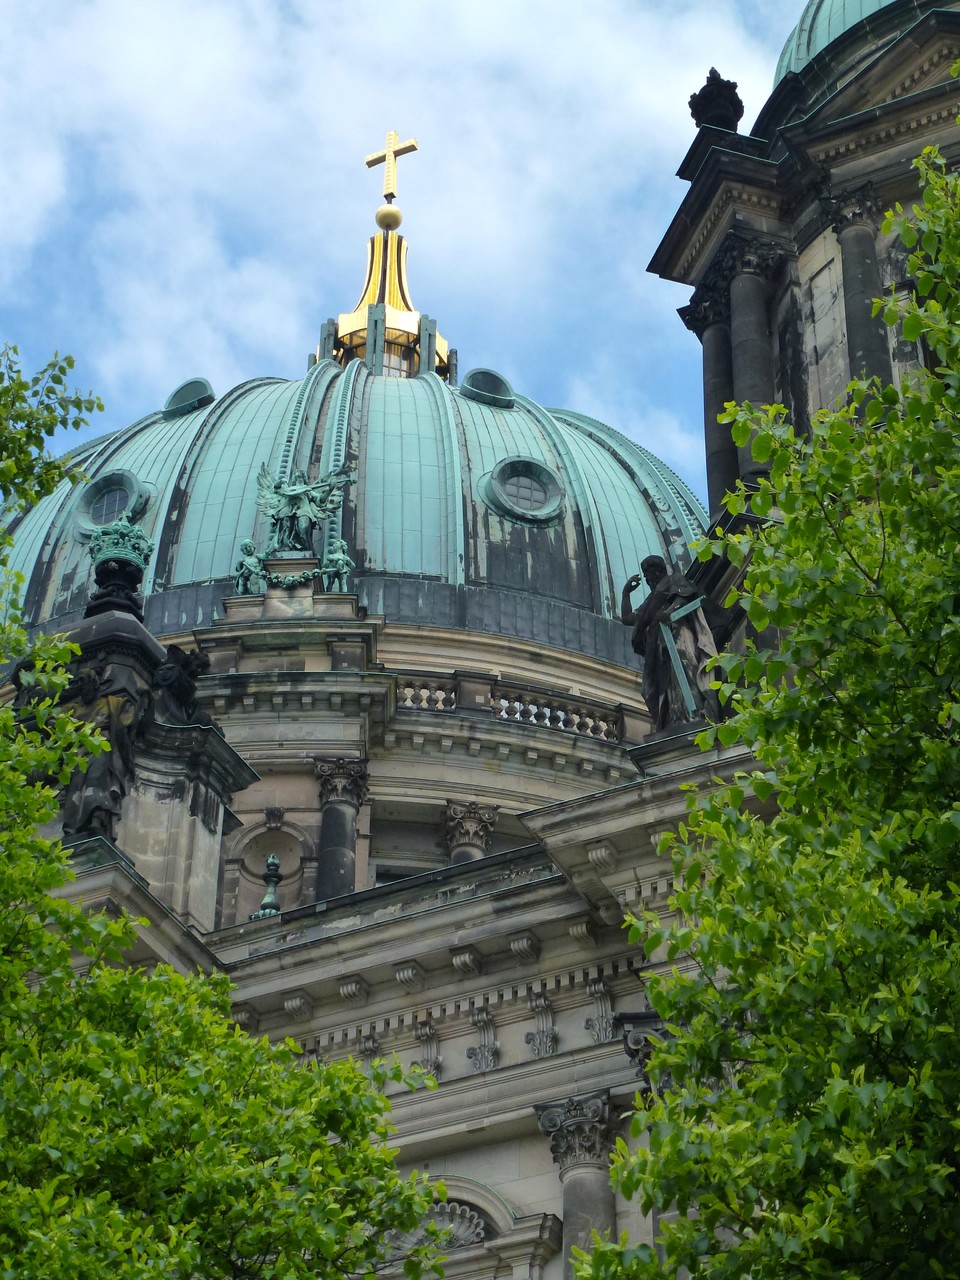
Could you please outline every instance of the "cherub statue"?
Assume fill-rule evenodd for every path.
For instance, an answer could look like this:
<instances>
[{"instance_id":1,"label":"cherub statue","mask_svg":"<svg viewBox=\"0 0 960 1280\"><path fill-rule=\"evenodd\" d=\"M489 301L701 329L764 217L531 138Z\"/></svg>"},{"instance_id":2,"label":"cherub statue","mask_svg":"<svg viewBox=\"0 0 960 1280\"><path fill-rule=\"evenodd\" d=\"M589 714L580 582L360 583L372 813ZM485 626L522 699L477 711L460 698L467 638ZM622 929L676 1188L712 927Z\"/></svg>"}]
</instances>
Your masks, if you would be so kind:
<instances>
[{"instance_id":1,"label":"cherub statue","mask_svg":"<svg viewBox=\"0 0 960 1280\"><path fill-rule=\"evenodd\" d=\"M334 539L324 558L322 568L324 579L324 591L345 593L347 589L347 581L348 575L356 566L348 554L346 541L342 539Z\"/></svg>"},{"instance_id":2,"label":"cherub statue","mask_svg":"<svg viewBox=\"0 0 960 1280\"><path fill-rule=\"evenodd\" d=\"M258 490L257 507L271 520L272 534L265 556L287 551L313 552L313 535L319 525L342 506L344 487L353 480L352 468L347 464L311 483L302 469L296 470L287 482L275 480L263 463L257 478Z\"/></svg>"},{"instance_id":3,"label":"cherub statue","mask_svg":"<svg viewBox=\"0 0 960 1280\"><path fill-rule=\"evenodd\" d=\"M258 584L263 582L265 572L262 559L257 553L255 543L250 539L244 539L240 545L240 558L235 567L235 595L259 594L253 584L255 580Z\"/></svg>"}]
</instances>

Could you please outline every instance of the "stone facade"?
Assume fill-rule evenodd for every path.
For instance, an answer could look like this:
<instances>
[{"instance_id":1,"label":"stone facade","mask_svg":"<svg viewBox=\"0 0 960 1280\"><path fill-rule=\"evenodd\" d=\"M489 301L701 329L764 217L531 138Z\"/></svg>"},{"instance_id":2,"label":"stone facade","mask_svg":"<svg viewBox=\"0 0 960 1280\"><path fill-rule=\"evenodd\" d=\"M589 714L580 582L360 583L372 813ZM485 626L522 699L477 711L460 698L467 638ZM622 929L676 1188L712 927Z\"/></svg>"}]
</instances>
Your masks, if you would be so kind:
<instances>
[{"instance_id":1,"label":"stone facade","mask_svg":"<svg viewBox=\"0 0 960 1280\"><path fill-rule=\"evenodd\" d=\"M77 633L84 658L133 664L145 695L175 647L197 679L178 715L146 718L133 738L132 774L112 830L74 842L75 894L146 920L133 959L226 970L235 985L235 1020L250 1033L296 1039L307 1056L395 1057L435 1075L440 1087L393 1096L400 1161L444 1181L449 1199L436 1213L452 1249L448 1275L542 1280L569 1276L569 1251L599 1229L651 1242L656 1227L612 1192L608 1159L636 1090L651 1087L644 1071L653 1024L643 986L660 961L627 942L625 914L668 911L673 872L657 843L684 818L686 784L730 774L749 763L739 748L698 753L690 724L652 734L635 667L596 655L614 619L571 602L566 612L532 612L510 632L416 616L434 586L411 578L402 617L344 590L326 594L309 564L304 580L234 595L205 580L204 626L170 623L162 592L146 600L145 620L162 617L165 651L136 617L101 612ZM654 259L654 270L695 290L681 316L703 345L706 440L711 504L753 465L715 420L726 399L783 400L801 425L860 371L893 378L923 355L873 323L868 299L888 286L905 287L902 260L880 230L876 210L912 194L908 160L928 141L955 150L958 88L947 72L960 51L960 14L937 10L829 83L829 58L781 82L750 135L738 135L735 89L715 75L695 104L699 131L681 169L691 188ZM707 567L695 581L715 601L723 600L733 571ZM338 449L346 450L353 400L339 391ZM467 610L468 586L454 574L445 586ZM313 382L342 377L322 368Z\"/></svg>"}]
</instances>

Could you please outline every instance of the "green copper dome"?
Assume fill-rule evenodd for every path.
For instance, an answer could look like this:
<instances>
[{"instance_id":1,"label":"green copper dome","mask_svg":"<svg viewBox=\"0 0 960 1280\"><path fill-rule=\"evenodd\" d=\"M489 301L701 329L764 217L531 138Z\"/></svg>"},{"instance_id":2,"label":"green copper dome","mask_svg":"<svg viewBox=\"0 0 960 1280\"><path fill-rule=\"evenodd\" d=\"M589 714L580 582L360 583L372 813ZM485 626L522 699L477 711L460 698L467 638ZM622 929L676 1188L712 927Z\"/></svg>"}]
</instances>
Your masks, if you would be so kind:
<instances>
[{"instance_id":1,"label":"green copper dome","mask_svg":"<svg viewBox=\"0 0 960 1280\"><path fill-rule=\"evenodd\" d=\"M312 479L347 464L355 469L335 531L345 539L357 567L351 585L370 612L398 622L522 637L624 662L628 632L617 622L620 588L648 554L663 554L670 563L687 564L689 542L700 534L705 518L702 506L680 479L648 450L583 415L543 408L520 395L492 370L473 370L455 388L431 371L403 378L373 373L361 358L345 363L321 358L301 381L253 380L214 400L184 393L183 402L79 449L74 456L89 480L73 488L65 485L16 521L14 565L25 577L29 621L67 626L83 612L91 582L90 540L97 526L127 511L155 544L144 578L145 622L157 636L207 625L222 614L243 539L266 545L270 523L257 509L257 476L262 464L281 478L302 467Z\"/></svg>"},{"instance_id":2,"label":"green copper dome","mask_svg":"<svg viewBox=\"0 0 960 1280\"><path fill-rule=\"evenodd\" d=\"M826 47L858 23L896 0L809 0L800 19L787 41L780 56L775 77L776 84L789 72L798 72Z\"/></svg>"}]
</instances>

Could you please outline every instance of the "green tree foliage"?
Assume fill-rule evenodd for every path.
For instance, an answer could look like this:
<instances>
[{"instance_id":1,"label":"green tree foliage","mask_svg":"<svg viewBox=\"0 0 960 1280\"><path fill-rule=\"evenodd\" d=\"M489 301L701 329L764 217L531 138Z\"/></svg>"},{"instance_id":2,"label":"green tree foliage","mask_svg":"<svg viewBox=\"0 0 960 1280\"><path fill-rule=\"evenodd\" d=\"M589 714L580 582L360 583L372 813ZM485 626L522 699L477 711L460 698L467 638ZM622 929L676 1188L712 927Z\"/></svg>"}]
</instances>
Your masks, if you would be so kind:
<instances>
[{"instance_id":1,"label":"green tree foliage","mask_svg":"<svg viewBox=\"0 0 960 1280\"><path fill-rule=\"evenodd\" d=\"M371 1082L352 1062L302 1064L295 1046L250 1039L230 1023L227 981L182 975L162 966L149 974L122 967L123 949L133 938L133 923L83 911L58 896L70 874L63 848L37 836L37 827L57 812L56 784L103 743L56 705L71 647L61 640L44 640L30 650L36 697L27 723L8 704L0 709L0 1145L0 1276L7 1280L260 1279L367 1275L385 1262L388 1232L416 1229L432 1197L420 1178L400 1179L389 1148L383 1073ZM67 361L55 361L33 381L20 376L14 349L7 349L0 366L0 487L9 504L29 502L70 476L43 448L52 427L79 423L96 402L66 391ZM28 649L13 603L0 623L0 661L22 656ZM430 1251L418 1246L403 1261L408 1276L419 1275Z\"/></svg>"},{"instance_id":2,"label":"green tree foliage","mask_svg":"<svg viewBox=\"0 0 960 1280\"><path fill-rule=\"evenodd\" d=\"M657 1250L622 1243L599 1248L581 1274L599 1280L694 1276L849 1280L960 1275L960 508L960 183L931 151L918 164L925 195L909 218L898 208L887 222L908 248L918 296L901 311L891 301L885 318L925 344L936 371L918 371L899 389L854 385L851 407L817 414L809 437L797 438L780 408L730 412L735 437L771 466L757 493L732 495L728 506L772 518L765 526L702 545L702 558L721 553L748 567L741 601L756 628L781 628L782 651L722 658L723 692L733 700L734 718L703 734L703 745L743 743L755 753L757 771L693 797L688 821L671 847L679 877L675 922L637 921L633 934L674 970L650 982L649 995L667 1027L651 1072L660 1089L641 1101L632 1125L639 1147L618 1152L615 1176L623 1192L664 1216ZM775 812L756 817L758 800Z\"/></svg>"}]
</instances>

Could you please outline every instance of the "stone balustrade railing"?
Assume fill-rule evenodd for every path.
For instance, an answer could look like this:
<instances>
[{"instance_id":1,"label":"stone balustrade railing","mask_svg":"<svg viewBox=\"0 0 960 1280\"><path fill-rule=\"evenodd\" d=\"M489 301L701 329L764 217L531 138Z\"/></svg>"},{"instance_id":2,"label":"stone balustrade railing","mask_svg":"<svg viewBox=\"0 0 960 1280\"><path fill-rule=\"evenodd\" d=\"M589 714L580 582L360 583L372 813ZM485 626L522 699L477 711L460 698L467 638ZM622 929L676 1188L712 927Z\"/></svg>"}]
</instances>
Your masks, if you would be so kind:
<instances>
[{"instance_id":1,"label":"stone balustrade railing","mask_svg":"<svg viewBox=\"0 0 960 1280\"><path fill-rule=\"evenodd\" d=\"M455 675L450 677L404 676L397 678L397 709L439 712L466 710L491 715L501 721L535 726L612 742L624 740L622 708L504 682L485 680L472 674L468 677Z\"/></svg>"}]
</instances>

